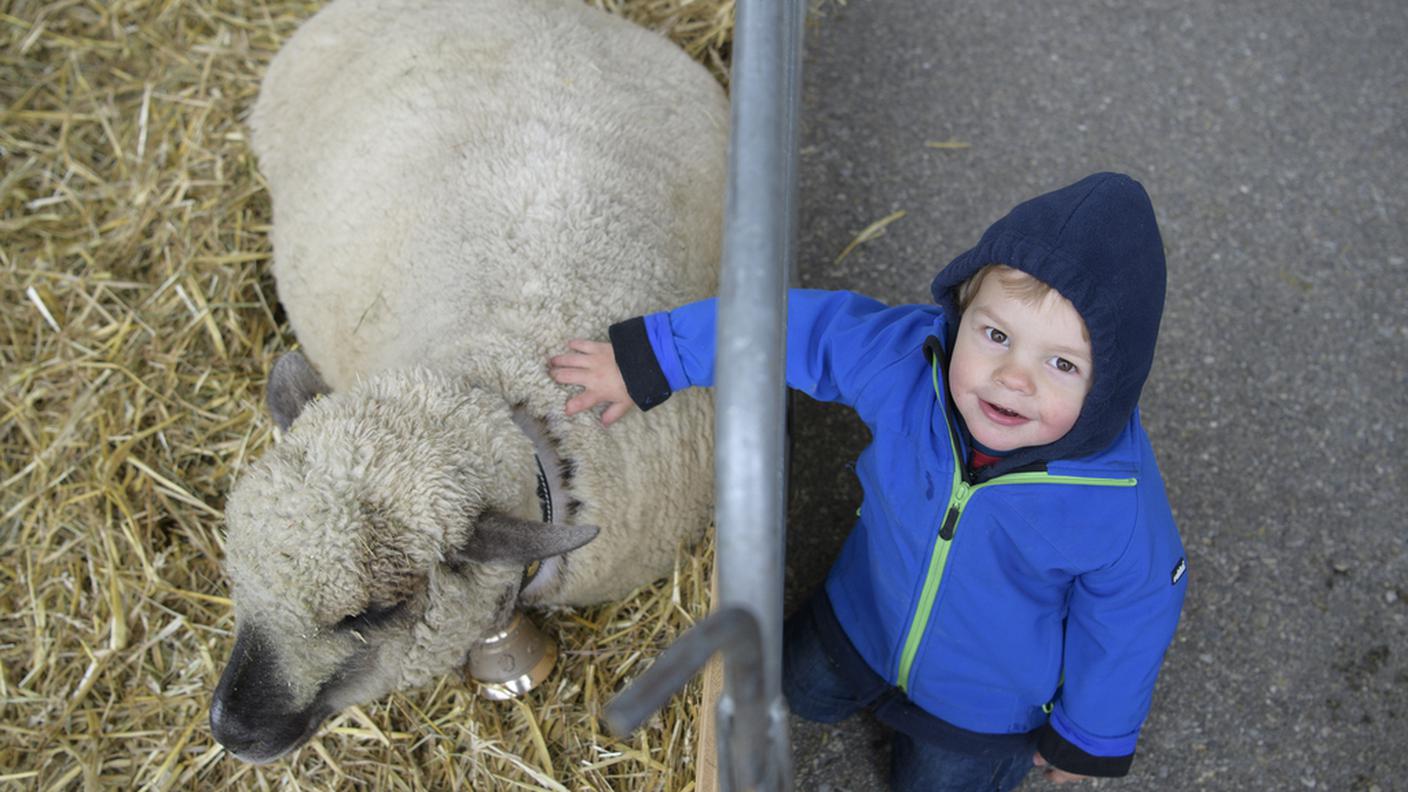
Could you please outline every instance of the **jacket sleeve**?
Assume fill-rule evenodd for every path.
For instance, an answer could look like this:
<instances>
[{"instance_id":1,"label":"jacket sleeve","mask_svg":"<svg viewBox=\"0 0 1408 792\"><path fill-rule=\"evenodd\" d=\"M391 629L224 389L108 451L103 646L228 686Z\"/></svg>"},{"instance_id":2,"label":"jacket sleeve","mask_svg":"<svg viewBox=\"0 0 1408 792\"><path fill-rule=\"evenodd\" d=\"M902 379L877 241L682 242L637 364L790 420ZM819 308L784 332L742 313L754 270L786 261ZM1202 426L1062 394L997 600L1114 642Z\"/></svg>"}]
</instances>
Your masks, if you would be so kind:
<instances>
[{"instance_id":1,"label":"jacket sleeve","mask_svg":"<svg viewBox=\"0 0 1408 792\"><path fill-rule=\"evenodd\" d=\"M917 352L916 332L921 341L924 336L918 328L931 326L937 318L937 306L906 306L891 308L870 298L848 292L792 290L787 294L786 375L787 385L822 401L838 402L855 407L863 391L879 372L902 356ZM714 379L716 323L716 299L711 298L668 311L630 320L612 326L610 334L615 354L633 401L644 410L663 402L674 391L693 386L712 387Z\"/></svg>"},{"instance_id":2,"label":"jacket sleeve","mask_svg":"<svg viewBox=\"0 0 1408 792\"><path fill-rule=\"evenodd\" d=\"M1133 537L1119 558L1109 566L1079 576L1074 583L1067 616L1063 683L1049 719L1038 734L1038 749L1048 762L1067 772L1091 776L1124 776L1131 766L1140 729L1150 709L1156 678L1176 628L1187 584L1185 554L1163 498L1152 524L1136 525Z\"/></svg>"}]
</instances>

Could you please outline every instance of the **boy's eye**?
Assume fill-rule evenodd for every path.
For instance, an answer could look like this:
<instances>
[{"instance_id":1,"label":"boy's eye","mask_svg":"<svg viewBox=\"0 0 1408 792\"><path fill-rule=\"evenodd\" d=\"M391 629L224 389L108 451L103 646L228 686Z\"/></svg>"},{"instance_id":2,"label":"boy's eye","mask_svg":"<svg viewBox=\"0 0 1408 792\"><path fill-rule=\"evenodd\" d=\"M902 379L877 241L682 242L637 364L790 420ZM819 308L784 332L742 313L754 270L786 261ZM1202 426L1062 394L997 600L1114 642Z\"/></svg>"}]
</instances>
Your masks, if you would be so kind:
<instances>
[{"instance_id":1,"label":"boy's eye","mask_svg":"<svg viewBox=\"0 0 1408 792\"><path fill-rule=\"evenodd\" d=\"M1054 359L1053 365L1060 371L1064 373L1074 373L1078 371L1078 367L1068 360L1059 357Z\"/></svg>"},{"instance_id":2,"label":"boy's eye","mask_svg":"<svg viewBox=\"0 0 1408 792\"><path fill-rule=\"evenodd\" d=\"M986 327L984 331L987 338L992 341L999 344L1006 344L1008 337L1004 332L996 328L990 327Z\"/></svg>"}]
</instances>

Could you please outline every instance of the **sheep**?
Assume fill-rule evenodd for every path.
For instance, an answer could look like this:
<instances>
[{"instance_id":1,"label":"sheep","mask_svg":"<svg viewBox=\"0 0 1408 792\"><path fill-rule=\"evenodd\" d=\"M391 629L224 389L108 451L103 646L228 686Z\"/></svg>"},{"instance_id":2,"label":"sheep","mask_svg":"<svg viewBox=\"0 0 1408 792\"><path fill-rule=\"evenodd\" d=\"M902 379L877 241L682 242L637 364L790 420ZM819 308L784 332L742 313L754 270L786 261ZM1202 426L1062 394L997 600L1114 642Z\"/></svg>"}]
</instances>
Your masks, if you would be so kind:
<instances>
[{"instance_id":1,"label":"sheep","mask_svg":"<svg viewBox=\"0 0 1408 792\"><path fill-rule=\"evenodd\" d=\"M279 431L275 446L242 472L226 499L226 566L236 617L236 644L211 701L211 730L228 751L247 762L268 763L298 747L333 713L459 669L470 648L503 627L519 606L586 605L613 599L668 573L679 545L698 539L709 522L712 494L712 405L707 396L682 392L643 421L631 416L605 431L590 414L563 415L568 390L548 379L546 359L570 336L601 337L614 321L706 296L717 289L728 113L724 91L705 69L658 35L575 0L336 0L297 30L270 65L249 120L253 147L273 200L273 275L290 324L304 352L281 356L268 376L267 402ZM550 496L539 499L539 469Z\"/></svg>"}]
</instances>

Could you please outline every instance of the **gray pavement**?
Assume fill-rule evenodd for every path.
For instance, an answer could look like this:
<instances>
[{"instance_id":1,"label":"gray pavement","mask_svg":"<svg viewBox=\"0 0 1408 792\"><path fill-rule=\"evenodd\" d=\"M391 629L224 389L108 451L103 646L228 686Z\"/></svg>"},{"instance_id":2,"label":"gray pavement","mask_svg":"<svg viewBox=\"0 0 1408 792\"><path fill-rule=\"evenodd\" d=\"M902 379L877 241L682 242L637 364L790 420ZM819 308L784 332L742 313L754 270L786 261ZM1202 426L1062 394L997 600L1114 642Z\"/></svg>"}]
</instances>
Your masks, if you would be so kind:
<instances>
[{"instance_id":1,"label":"gray pavement","mask_svg":"<svg viewBox=\"0 0 1408 792\"><path fill-rule=\"evenodd\" d=\"M890 302L924 301L932 274L1016 202L1102 169L1126 170L1147 185L1169 250L1169 291L1156 367L1141 402L1189 553L1191 582L1182 624L1167 660L1131 776L1099 787L1132 790L1408 790L1408 494L1408 306L1408 8L1401 0L1289 3L1268 0L1021 3L1002 0L828 2L806 36L799 276L803 286L856 289ZM865 442L864 428L844 409L797 400L788 547L788 609L821 580L853 517L859 491L848 465ZM884 789L887 735L862 716L834 728L793 720L798 788L812 791ZM837 265L834 259L859 230L899 209L908 213ZM967 141L968 149L935 149L926 141Z\"/></svg>"}]
</instances>

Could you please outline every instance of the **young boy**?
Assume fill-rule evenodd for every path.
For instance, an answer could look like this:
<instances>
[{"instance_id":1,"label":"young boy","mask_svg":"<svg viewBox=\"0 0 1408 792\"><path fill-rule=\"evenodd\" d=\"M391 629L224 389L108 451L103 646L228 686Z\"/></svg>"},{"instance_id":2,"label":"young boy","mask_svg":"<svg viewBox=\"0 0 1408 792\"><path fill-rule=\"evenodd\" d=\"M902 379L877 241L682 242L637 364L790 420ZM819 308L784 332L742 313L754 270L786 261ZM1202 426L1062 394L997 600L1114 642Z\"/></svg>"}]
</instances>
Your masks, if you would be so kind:
<instances>
[{"instance_id":1,"label":"young boy","mask_svg":"<svg viewBox=\"0 0 1408 792\"><path fill-rule=\"evenodd\" d=\"M797 290L789 293L786 368L789 387L854 407L874 436L855 466L865 493L858 520L821 590L786 621L784 641L784 692L794 713L830 723L868 707L895 730L890 779L896 790L1009 790L1035 765L1056 781L1127 774L1165 650L1174 632L1186 587L1184 553L1136 403L1152 362L1165 288L1165 261L1153 210L1144 188L1125 175L1102 173L1020 204L938 274L931 289L938 306L888 307L859 295ZM555 380L584 388L566 403L569 415L605 402L604 423L617 421L634 405L647 410L680 388L713 383L715 302L710 300L614 325L610 345L576 340L550 363Z\"/></svg>"}]
</instances>

